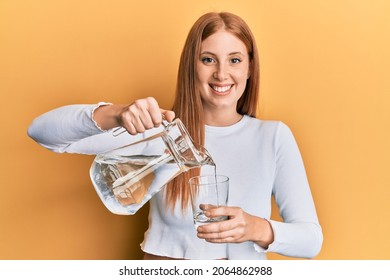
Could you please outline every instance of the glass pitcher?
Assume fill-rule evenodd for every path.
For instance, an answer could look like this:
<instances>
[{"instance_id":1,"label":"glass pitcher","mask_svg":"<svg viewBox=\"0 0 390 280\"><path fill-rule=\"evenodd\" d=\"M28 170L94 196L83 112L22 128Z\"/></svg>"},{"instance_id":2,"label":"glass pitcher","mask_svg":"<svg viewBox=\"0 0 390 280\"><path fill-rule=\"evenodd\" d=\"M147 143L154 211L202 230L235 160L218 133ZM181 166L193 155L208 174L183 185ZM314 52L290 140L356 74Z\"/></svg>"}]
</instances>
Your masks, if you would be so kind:
<instances>
[{"instance_id":1,"label":"glass pitcher","mask_svg":"<svg viewBox=\"0 0 390 280\"><path fill-rule=\"evenodd\" d=\"M215 165L211 157L205 148L193 142L186 129L180 119L176 119L170 123L164 120L162 124L164 128L161 132L136 142L124 146L106 153L98 154L95 158L90 169L90 176L96 191L106 207L114 214L127 215L135 214L151 197L162 189L168 182L181 173L187 171L192 168L199 167L203 165Z\"/></svg>"}]
</instances>

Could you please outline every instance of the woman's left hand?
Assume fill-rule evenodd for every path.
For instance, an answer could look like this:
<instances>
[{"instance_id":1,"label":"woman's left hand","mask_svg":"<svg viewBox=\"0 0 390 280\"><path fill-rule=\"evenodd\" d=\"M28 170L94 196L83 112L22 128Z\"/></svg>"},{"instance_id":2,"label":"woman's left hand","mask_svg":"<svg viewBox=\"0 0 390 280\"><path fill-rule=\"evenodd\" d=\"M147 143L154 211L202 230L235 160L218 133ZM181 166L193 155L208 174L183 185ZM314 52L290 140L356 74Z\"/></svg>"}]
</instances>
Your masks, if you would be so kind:
<instances>
[{"instance_id":1,"label":"woman's left hand","mask_svg":"<svg viewBox=\"0 0 390 280\"><path fill-rule=\"evenodd\" d=\"M210 217L227 216L230 218L225 221L211 223L206 225L199 226L197 230L198 232L198 238L204 239L209 242L216 243L240 243L246 241L251 241L255 242L263 248L267 248L273 241L273 232L271 226L268 221L262 218L251 215L242 210L240 207L222 207L212 208L205 211L206 216Z\"/></svg>"}]
</instances>

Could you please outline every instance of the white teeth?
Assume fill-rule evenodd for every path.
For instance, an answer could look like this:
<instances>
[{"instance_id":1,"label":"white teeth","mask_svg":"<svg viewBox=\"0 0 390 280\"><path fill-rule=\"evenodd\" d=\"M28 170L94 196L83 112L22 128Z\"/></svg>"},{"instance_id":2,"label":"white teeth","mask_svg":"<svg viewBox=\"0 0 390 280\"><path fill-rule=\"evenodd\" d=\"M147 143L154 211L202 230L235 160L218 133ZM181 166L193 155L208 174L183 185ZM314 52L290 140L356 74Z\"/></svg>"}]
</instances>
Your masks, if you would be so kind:
<instances>
[{"instance_id":1,"label":"white teeth","mask_svg":"<svg viewBox=\"0 0 390 280\"><path fill-rule=\"evenodd\" d=\"M222 93L228 91L232 86L232 85L220 87L212 85L212 88L216 91Z\"/></svg>"}]
</instances>

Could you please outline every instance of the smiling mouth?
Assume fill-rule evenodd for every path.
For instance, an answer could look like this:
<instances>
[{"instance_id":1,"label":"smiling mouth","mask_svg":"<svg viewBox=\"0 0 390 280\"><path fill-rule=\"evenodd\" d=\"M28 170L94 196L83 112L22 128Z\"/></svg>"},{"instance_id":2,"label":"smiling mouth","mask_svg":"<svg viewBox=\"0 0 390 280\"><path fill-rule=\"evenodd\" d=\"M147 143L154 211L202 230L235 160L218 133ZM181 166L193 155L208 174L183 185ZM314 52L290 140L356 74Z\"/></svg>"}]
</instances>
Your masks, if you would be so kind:
<instances>
[{"instance_id":1,"label":"smiling mouth","mask_svg":"<svg viewBox=\"0 0 390 280\"><path fill-rule=\"evenodd\" d=\"M210 84L210 87L216 92L222 94L227 93L233 86L233 84L224 86L219 86Z\"/></svg>"}]
</instances>

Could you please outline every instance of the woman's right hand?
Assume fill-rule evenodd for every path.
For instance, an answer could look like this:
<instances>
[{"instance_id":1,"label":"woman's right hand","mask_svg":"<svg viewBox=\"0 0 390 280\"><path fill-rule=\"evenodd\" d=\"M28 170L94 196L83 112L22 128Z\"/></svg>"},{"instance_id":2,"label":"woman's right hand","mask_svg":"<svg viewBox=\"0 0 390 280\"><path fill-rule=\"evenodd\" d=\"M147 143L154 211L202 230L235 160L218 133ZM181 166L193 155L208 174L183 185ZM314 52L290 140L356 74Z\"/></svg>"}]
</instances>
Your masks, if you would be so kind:
<instances>
[{"instance_id":1,"label":"woman's right hand","mask_svg":"<svg viewBox=\"0 0 390 280\"><path fill-rule=\"evenodd\" d=\"M162 115L164 115L165 119L170 122L175 118L175 114L173 111L161 109L158 104L155 98L151 97L148 97L143 99L139 99L128 105L110 105L102 106L95 110L94 115L94 119L101 128L105 130L120 126L124 127L130 134L135 135L144 132L145 130L160 126L162 122Z\"/></svg>"}]
</instances>

